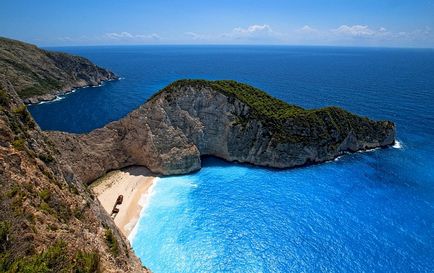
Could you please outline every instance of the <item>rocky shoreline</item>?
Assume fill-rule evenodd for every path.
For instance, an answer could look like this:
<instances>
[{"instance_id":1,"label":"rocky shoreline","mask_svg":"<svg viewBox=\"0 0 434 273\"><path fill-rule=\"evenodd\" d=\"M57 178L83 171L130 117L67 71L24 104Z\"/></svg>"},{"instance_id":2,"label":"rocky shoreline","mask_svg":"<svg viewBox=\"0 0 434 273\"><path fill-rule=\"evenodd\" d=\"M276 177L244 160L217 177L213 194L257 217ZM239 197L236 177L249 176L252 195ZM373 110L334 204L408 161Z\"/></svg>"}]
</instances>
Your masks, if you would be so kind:
<instances>
[{"instance_id":1,"label":"rocky shoreline","mask_svg":"<svg viewBox=\"0 0 434 273\"><path fill-rule=\"evenodd\" d=\"M91 87L98 87L102 86L105 82L115 81L120 79L121 78L113 74L109 77L103 78L98 81L92 83L80 82L75 86L71 87L66 87L61 90L55 91L53 92L55 93L36 96L31 97L23 99L22 100L25 105L31 105L38 104L42 102L48 102L53 101L59 98L67 95L73 93L79 89L81 89Z\"/></svg>"}]
</instances>

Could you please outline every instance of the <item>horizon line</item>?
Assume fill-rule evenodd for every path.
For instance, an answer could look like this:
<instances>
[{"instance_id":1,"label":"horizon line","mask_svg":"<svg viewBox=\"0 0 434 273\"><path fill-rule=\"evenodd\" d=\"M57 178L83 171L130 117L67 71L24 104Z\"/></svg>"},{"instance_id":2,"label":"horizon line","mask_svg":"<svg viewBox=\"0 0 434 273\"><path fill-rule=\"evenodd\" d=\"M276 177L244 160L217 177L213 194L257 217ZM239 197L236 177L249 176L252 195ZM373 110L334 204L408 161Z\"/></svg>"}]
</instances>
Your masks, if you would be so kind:
<instances>
[{"instance_id":1,"label":"horizon line","mask_svg":"<svg viewBox=\"0 0 434 273\"><path fill-rule=\"evenodd\" d=\"M51 48L74 47L125 47L156 46L216 46L229 47L233 46L252 47L314 47L347 48L359 48L382 49L415 49L430 50L434 50L434 47L428 47L406 46L389 46L367 45L331 45L323 44L325 45L317 44L319 45L305 44L236 44L226 43L228 44L212 43L196 44L194 43L163 43L159 44L100 44L78 45L37 45L38 47L45 48Z\"/></svg>"},{"instance_id":2,"label":"horizon line","mask_svg":"<svg viewBox=\"0 0 434 273\"><path fill-rule=\"evenodd\" d=\"M433 50L434 46L430 47L410 46L377 45L350 45L316 44L294 44L272 43L259 43L255 44L249 43L205 43L201 44L197 43L158 43L136 44L78 44L68 44L64 45L58 44L59 45L51 44L45 45L42 43L31 42L15 38L11 38L4 36L0 35L0 38L3 38L31 44L41 48L51 48L74 47L125 47L132 46L130 47L149 46L217 46L228 47L232 46L255 47L309 47L352 48L359 48L382 49L412 49L429 50Z\"/></svg>"}]
</instances>

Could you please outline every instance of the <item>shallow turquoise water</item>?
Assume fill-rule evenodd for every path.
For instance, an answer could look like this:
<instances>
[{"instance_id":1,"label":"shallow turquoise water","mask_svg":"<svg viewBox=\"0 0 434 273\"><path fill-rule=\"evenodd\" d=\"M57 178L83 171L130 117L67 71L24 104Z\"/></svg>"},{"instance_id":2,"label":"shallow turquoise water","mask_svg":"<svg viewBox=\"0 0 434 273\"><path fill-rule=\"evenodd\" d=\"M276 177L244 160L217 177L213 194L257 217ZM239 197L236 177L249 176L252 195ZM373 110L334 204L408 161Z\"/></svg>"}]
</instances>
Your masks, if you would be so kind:
<instances>
[{"instance_id":1,"label":"shallow turquoise water","mask_svg":"<svg viewBox=\"0 0 434 273\"><path fill-rule=\"evenodd\" d=\"M88 131L124 115L139 105L154 92L173 80L181 78L235 79L255 85L286 101L308 108L337 105L357 113L379 119L389 119L396 122L402 149L392 148L350 155L329 163L284 171L228 163L212 158L205 158L202 170L194 174L160 179L155 186L132 239L133 248L145 264L156 272L434 272L434 106L434 50L297 47L277 47L161 46L157 47L90 47L62 48L62 50L86 56L96 62L113 70L126 79L108 83L100 88L84 89L56 102L33 106L30 110L42 128L81 132Z\"/></svg>"},{"instance_id":2,"label":"shallow turquoise water","mask_svg":"<svg viewBox=\"0 0 434 273\"><path fill-rule=\"evenodd\" d=\"M156 272L370 272L427 272L433 269L432 262L432 204L426 201L433 199L433 193L422 185L406 183L398 178L396 173L401 167L392 159L405 151L393 149L353 155L321 165L291 170L279 171L223 162L216 159L205 159L204 168L197 174L159 179L150 197L149 205L143 212L137 228L137 234L132 241L133 247L144 263Z\"/></svg>"}]
</instances>

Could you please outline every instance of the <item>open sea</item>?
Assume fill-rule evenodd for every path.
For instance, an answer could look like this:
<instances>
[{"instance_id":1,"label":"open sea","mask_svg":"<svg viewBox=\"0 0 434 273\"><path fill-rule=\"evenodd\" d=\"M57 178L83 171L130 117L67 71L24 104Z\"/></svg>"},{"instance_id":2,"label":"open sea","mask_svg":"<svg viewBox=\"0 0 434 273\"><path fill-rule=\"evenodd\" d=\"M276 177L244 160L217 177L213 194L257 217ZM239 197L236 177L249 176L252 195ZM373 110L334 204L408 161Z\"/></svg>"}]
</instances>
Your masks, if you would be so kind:
<instances>
[{"instance_id":1,"label":"open sea","mask_svg":"<svg viewBox=\"0 0 434 273\"><path fill-rule=\"evenodd\" d=\"M356 113L376 119L389 119L397 124L399 143L394 147L349 155L324 164L288 170L277 170L230 163L214 158L204 158L202 171L189 175L160 178L152 188L136 228L129 238L135 251L145 265L155 273L193 272L434 272L434 49L400 49L321 47L245 46L120 46L116 47L79 47L49 48L87 57L99 65L110 69L123 78L118 81L108 82L97 88L84 88L57 101L28 107L42 129L75 132L87 132L120 118L140 105L155 92L175 80L185 78L232 79L254 85L285 101L308 108L336 105Z\"/></svg>"}]
</instances>

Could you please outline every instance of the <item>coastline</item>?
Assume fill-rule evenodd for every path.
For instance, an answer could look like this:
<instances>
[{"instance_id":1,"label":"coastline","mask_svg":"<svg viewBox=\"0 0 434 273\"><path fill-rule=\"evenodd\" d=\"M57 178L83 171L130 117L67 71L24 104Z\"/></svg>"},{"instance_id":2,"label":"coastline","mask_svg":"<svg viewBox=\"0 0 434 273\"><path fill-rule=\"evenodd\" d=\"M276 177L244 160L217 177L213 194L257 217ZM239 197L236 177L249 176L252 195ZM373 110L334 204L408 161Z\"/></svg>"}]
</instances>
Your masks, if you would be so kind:
<instances>
[{"instance_id":1,"label":"coastline","mask_svg":"<svg viewBox=\"0 0 434 273\"><path fill-rule=\"evenodd\" d=\"M149 171L146 167L138 166L133 166L110 172L96 181L91 185L91 189L95 194L103 207L110 216L118 195L123 195L123 200L122 204L118 205L119 213L115 216L114 221L116 225L125 236L125 237L129 238L140 217L140 214L145 204L146 203L142 201L147 199L150 189L155 182L157 177Z\"/></svg>"},{"instance_id":2,"label":"coastline","mask_svg":"<svg viewBox=\"0 0 434 273\"><path fill-rule=\"evenodd\" d=\"M80 89L91 88L89 87L95 88L103 86L106 82L109 82L124 79L120 77L113 77L115 78L111 78L102 80L96 84L91 84L79 85L75 87L68 88L64 90L60 90L56 91L51 94L48 94L30 97L28 98L22 99L23 103L27 106L35 105L52 102L58 101L65 98L65 96L66 96L75 92L79 90Z\"/></svg>"},{"instance_id":3,"label":"coastline","mask_svg":"<svg viewBox=\"0 0 434 273\"><path fill-rule=\"evenodd\" d=\"M119 212L113 220L116 225L124 235L130 242L134 238L137 231L137 224L143 211L143 208L147 206L153 188L159 178L144 166L131 166L119 170L111 171L91 184L91 189L110 216L118 195L123 195L123 203L117 206ZM398 139L390 148L402 149L402 143ZM366 152L372 152L381 148L376 148L368 149L361 151L357 153ZM344 155L341 155L327 162L339 161Z\"/></svg>"}]
</instances>

